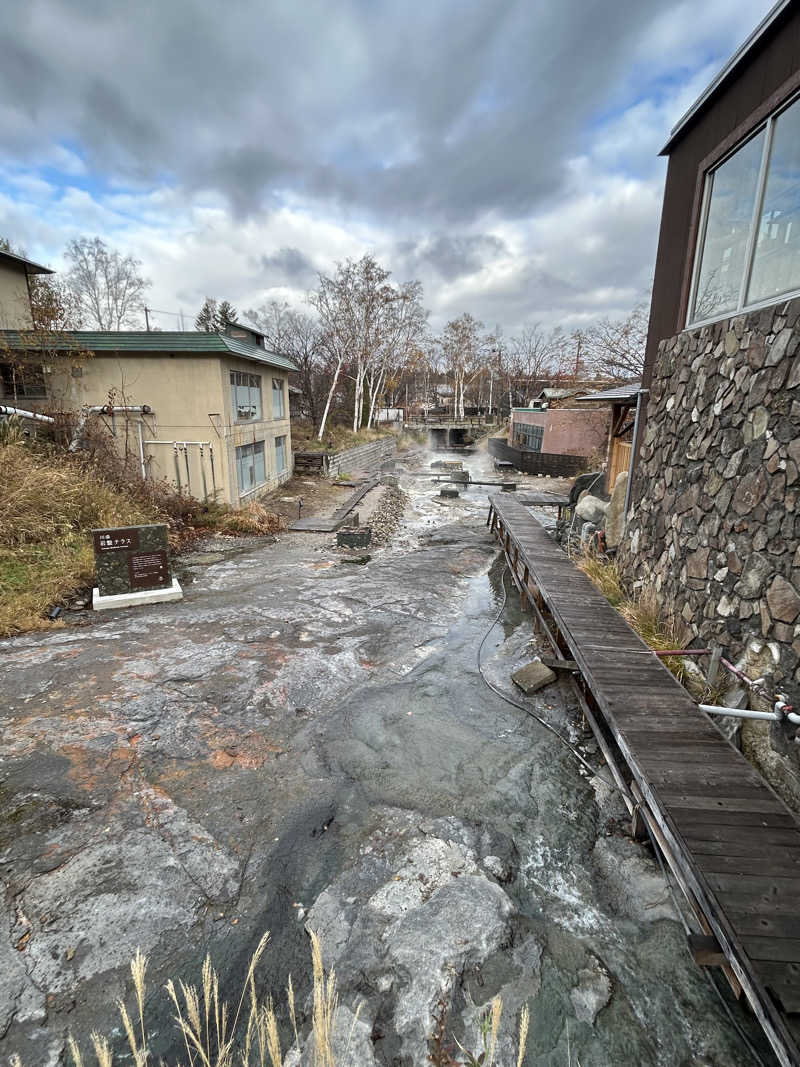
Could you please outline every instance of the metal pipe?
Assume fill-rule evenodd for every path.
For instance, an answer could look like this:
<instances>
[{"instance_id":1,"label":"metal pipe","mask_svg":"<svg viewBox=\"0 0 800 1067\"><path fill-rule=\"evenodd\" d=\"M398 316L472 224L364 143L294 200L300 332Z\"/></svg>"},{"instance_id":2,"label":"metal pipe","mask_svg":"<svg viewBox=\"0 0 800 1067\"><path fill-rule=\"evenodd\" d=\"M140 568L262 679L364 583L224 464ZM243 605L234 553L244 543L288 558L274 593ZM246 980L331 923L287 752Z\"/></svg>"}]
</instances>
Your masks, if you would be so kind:
<instances>
[{"instance_id":1,"label":"metal pipe","mask_svg":"<svg viewBox=\"0 0 800 1067\"><path fill-rule=\"evenodd\" d=\"M629 462L628 479L627 478L623 515L623 528L627 526L627 519L631 496L634 466L636 461L638 449L638 431L640 419L641 403L642 397L649 394L649 389L640 389L637 394L637 402L634 422L632 446ZM613 490L613 486L608 488Z\"/></svg>"},{"instance_id":2,"label":"metal pipe","mask_svg":"<svg viewBox=\"0 0 800 1067\"><path fill-rule=\"evenodd\" d=\"M211 447L211 441L179 441L181 442L166 440L153 440L147 439L144 443L148 445L169 445L175 447L178 445L186 446L184 445L207 446Z\"/></svg>"},{"instance_id":3,"label":"metal pipe","mask_svg":"<svg viewBox=\"0 0 800 1067\"><path fill-rule=\"evenodd\" d=\"M682 650L654 650L654 654L658 657L675 657L692 656L711 655L711 649L684 649Z\"/></svg>"},{"instance_id":4,"label":"metal pipe","mask_svg":"<svg viewBox=\"0 0 800 1067\"><path fill-rule=\"evenodd\" d=\"M182 446L184 454L186 472L187 492L191 492L190 479L190 475L189 462L187 442L183 442L183 446Z\"/></svg>"},{"instance_id":5,"label":"metal pipe","mask_svg":"<svg viewBox=\"0 0 800 1067\"><path fill-rule=\"evenodd\" d=\"M216 502L216 497L217 491L216 487L215 472L214 457L213 446L209 441L209 451L210 465L212 480L212 486L213 498Z\"/></svg>"},{"instance_id":6,"label":"metal pipe","mask_svg":"<svg viewBox=\"0 0 800 1067\"><path fill-rule=\"evenodd\" d=\"M135 413L148 414L152 414L152 409L148 404L142 405L129 405L125 406L107 405L89 405L85 407L85 411L96 413L105 413L109 414L116 413L127 413L131 412Z\"/></svg>"},{"instance_id":7,"label":"metal pipe","mask_svg":"<svg viewBox=\"0 0 800 1067\"><path fill-rule=\"evenodd\" d=\"M178 455L178 447L177 442L173 443L174 461L174 465L178 492L181 492L181 488L180 471Z\"/></svg>"},{"instance_id":8,"label":"metal pipe","mask_svg":"<svg viewBox=\"0 0 800 1067\"><path fill-rule=\"evenodd\" d=\"M752 679L728 660L722 656L720 662L732 673L743 681L751 688L760 688L764 681L764 678Z\"/></svg>"},{"instance_id":9,"label":"metal pipe","mask_svg":"<svg viewBox=\"0 0 800 1067\"><path fill-rule=\"evenodd\" d=\"M200 466L202 481L204 498L204 502L207 502L208 497L206 473L205 469L204 448L201 444L200 449Z\"/></svg>"},{"instance_id":10,"label":"metal pipe","mask_svg":"<svg viewBox=\"0 0 800 1067\"><path fill-rule=\"evenodd\" d=\"M15 407L6 405L0 405L0 415L14 416L39 422L54 423L55 419L52 417L40 414Z\"/></svg>"},{"instance_id":11,"label":"metal pipe","mask_svg":"<svg viewBox=\"0 0 800 1067\"><path fill-rule=\"evenodd\" d=\"M142 418L137 419L138 439L142 479L146 481L146 471L143 440Z\"/></svg>"},{"instance_id":12,"label":"metal pipe","mask_svg":"<svg viewBox=\"0 0 800 1067\"><path fill-rule=\"evenodd\" d=\"M709 714L750 719L755 719L775 721L781 721L783 717L781 714L774 712L763 712L746 709L737 709L728 707L712 705L699 704L698 707L703 711Z\"/></svg>"}]
</instances>

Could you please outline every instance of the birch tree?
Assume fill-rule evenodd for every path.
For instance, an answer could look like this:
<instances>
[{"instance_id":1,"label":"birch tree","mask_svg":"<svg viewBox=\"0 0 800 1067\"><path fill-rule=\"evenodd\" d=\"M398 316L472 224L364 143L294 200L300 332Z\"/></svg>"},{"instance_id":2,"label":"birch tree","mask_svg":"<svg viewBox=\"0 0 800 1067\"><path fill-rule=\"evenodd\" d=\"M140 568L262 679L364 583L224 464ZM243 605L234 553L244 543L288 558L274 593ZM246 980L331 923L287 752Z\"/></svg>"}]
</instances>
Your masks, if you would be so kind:
<instances>
[{"instance_id":1,"label":"birch tree","mask_svg":"<svg viewBox=\"0 0 800 1067\"><path fill-rule=\"evenodd\" d=\"M413 362L425 333L428 314L422 304L423 289L420 281L409 281L392 290L392 296L384 304L377 352L367 365L366 378L369 403L369 411L366 426L372 427L378 399L384 392L389 375L399 376Z\"/></svg>"},{"instance_id":2,"label":"birch tree","mask_svg":"<svg viewBox=\"0 0 800 1067\"><path fill-rule=\"evenodd\" d=\"M458 318L448 322L442 334L441 345L446 364L454 385L454 413L456 418L464 419L464 402L465 382L479 367L481 358L487 346L486 338L482 337L483 324L468 313L464 313Z\"/></svg>"},{"instance_id":3,"label":"birch tree","mask_svg":"<svg viewBox=\"0 0 800 1067\"><path fill-rule=\"evenodd\" d=\"M349 260L339 264L333 277L320 274L318 288L308 296L319 317L322 331L322 343L329 356L332 370L331 384L317 437L321 440L343 369L349 366L354 387L352 429L357 432L362 426L366 376L380 356L380 348L386 326L386 310L394 299L394 291L388 280L390 273L379 265L374 256L366 254L358 261Z\"/></svg>"},{"instance_id":4,"label":"birch tree","mask_svg":"<svg viewBox=\"0 0 800 1067\"><path fill-rule=\"evenodd\" d=\"M113 249L109 249L101 239L83 237L69 242L65 254L69 266L66 277L67 283L78 305L80 316L86 325L97 330L111 331L141 326L144 307L144 295L151 282L140 273L141 263L131 255L125 256Z\"/></svg>"}]
</instances>

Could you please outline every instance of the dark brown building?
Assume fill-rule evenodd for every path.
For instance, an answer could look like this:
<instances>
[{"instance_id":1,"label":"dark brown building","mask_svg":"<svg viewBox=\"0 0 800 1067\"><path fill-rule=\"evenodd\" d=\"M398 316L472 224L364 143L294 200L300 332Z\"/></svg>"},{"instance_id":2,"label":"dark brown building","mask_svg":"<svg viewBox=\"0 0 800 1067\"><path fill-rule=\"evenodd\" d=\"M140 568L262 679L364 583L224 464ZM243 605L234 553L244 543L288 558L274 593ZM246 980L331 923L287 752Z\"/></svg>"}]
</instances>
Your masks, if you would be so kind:
<instances>
[{"instance_id":1,"label":"dark brown building","mask_svg":"<svg viewBox=\"0 0 800 1067\"><path fill-rule=\"evenodd\" d=\"M776 5L674 128L662 153L669 159L655 274L643 386L648 386L659 342L694 323L722 318L743 309L772 303L800 289L800 103L791 106L800 88L800 3L784 0Z\"/></svg>"},{"instance_id":2,"label":"dark brown building","mask_svg":"<svg viewBox=\"0 0 800 1067\"><path fill-rule=\"evenodd\" d=\"M619 551L622 570L634 587L654 589L665 614L686 628L686 639L720 644L750 677L770 678L775 693L785 693L800 707L800 1L780 0L672 131L663 151L669 158L643 385L649 392L638 438L625 539ZM800 782L793 725L772 734L776 765L786 760L787 777ZM760 726L742 726L743 740Z\"/></svg>"}]
</instances>

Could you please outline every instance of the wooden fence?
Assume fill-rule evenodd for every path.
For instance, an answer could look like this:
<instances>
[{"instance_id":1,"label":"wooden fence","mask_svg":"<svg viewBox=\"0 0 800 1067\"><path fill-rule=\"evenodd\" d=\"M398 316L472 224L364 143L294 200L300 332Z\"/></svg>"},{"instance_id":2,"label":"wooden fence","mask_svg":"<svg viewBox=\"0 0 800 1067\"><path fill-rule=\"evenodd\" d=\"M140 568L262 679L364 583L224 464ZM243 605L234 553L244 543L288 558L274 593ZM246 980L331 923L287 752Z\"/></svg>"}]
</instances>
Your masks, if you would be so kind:
<instances>
[{"instance_id":1,"label":"wooden fence","mask_svg":"<svg viewBox=\"0 0 800 1067\"><path fill-rule=\"evenodd\" d=\"M512 463L515 468L523 473L561 477L573 477L587 469L588 457L572 455L541 452L520 449L509 446L503 438L490 438L488 440L488 451L494 458Z\"/></svg>"}]
</instances>

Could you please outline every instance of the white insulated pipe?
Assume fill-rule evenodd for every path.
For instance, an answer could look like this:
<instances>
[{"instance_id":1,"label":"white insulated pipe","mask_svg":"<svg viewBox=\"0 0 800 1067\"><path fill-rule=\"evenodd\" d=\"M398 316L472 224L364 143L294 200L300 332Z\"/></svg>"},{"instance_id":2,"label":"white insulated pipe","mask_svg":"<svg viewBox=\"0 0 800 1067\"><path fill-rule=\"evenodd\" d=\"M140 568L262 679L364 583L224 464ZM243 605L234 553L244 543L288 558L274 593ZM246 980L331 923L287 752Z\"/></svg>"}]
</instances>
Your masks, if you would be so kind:
<instances>
[{"instance_id":1,"label":"white insulated pipe","mask_svg":"<svg viewBox=\"0 0 800 1067\"><path fill-rule=\"evenodd\" d=\"M11 406L4 405L0 405L0 415L9 415L41 422L50 423L55 423L55 418Z\"/></svg>"},{"instance_id":2,"label":"white insulated pipe","mask_svg":"<svg viewBox=\"0 0 800 1067\"><path fill-rule=\"evenodd\" d=\"M700 704L699 709L709 714L750 719L755 719L775 721L781 721L784 716L778 712L764 712L747 709L737 709L723 706ZM800 716L797 721L800 722Z\"/></svg>"}]
</instances>

